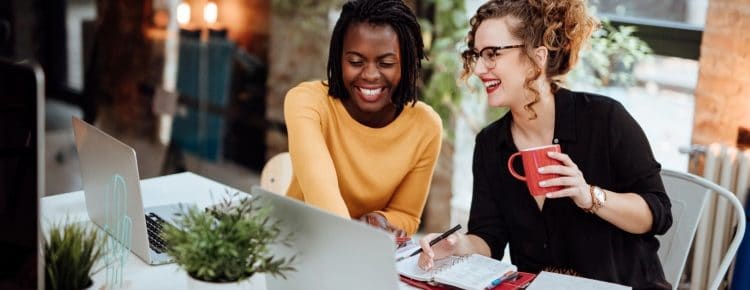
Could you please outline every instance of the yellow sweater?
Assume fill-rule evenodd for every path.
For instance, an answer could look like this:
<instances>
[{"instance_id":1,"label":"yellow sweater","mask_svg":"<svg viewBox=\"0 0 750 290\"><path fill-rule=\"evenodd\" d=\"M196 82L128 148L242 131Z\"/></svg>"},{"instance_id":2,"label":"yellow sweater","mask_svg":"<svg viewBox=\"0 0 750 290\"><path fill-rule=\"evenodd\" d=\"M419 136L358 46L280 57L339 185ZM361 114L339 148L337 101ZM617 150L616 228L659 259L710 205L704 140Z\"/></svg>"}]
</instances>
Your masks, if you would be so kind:
<instances>
[{"instance_id":1,"label":"yellow sweater","mask_svg":"<svg viewBox=\"0 0 750 290\"><path fill-rule=\"evenodd\" d=\"M285 120L288 128L289 146L293 168L293 176L287 195L339 215L349 218L358 218L365 213L376 211L383 214L391 224L404 230L410 235L417 231L428 193L433 172L441 145L442 124L439 116L426 103L418 102L413 108L409 103L395 120L383 128L372 128L361 124L350 116L340 100L328 96L328 88L319 81L304 82L292 89L286 95L284 107Z\"/></svg>"}]
</instances>

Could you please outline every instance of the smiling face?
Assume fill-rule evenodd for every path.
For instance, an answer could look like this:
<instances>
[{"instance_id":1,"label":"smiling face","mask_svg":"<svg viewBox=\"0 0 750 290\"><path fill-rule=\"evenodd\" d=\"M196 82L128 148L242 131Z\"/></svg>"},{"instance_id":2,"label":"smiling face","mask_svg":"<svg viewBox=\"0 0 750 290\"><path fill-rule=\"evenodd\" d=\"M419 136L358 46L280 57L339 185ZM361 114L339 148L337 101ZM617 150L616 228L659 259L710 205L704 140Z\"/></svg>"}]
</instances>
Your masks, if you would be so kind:
<instances>
[{"instance_id":1,"label":"smiling face","mask_svg":"<svg viewBox=\"0 0 750 290\"><path fill-rule=\"evenodd\" d=\"M350 98L344 98L343 103L350 115L359 122L372 127L382 127L391 122L395 117L396 108L392 103L393 94L401 79L401 64L398 35L389 25L375 25L368 23L352 23L345 33L343 44L342 64L342 80Z\"/></svg>"},{"instance_id":2,"label":"smiling face","mask_svg":"<svg viewBox=\"0 0 750 290\"><path fill-rule=\"evenodd\" d=\"M526 56L522 47L497 50L494 56L494 66L485 62L481 57L475 61L474 73L483 81L488 97L488 104L493 107L506 107L521 106L527 103L524 84L532 65ZM489 19L482 22L476 30L474 46L475 53L481 51L487 47L503 47L523 44L523 41L513 37L510 31L512 27L520 24L516 18L509 16Z\"/></svg>"}]
</instances>

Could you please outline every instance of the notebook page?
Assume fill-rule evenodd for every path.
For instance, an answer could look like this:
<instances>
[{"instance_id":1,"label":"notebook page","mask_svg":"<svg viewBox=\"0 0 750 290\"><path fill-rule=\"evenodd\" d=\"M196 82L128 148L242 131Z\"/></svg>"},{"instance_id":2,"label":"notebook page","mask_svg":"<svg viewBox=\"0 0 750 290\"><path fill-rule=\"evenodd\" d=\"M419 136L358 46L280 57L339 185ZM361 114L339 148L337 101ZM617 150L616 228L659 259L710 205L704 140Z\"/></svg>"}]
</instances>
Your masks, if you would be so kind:
<instances>
[{"instance_id":1,"label":"notebook page","mask_svg":"<svg viewBox=\"0 0 750 290\"><path fill-rule=\"evenodd\" d=\"M441 283L458 287L463 289L474 290L474 289L481 290L490 285L495 280L501 277L508 272L513 272L517 271L517 267L511 264L478 254L472 254L472 255L464 257L462 261L457 263L451 267L439 273L435 277L435 281Z\"/></svg>"},{"instance_id":2,"label":"notebook page","mask_svg":"<svg viewBox=\"0 0 750 290\"><path fill-rule=\"evenodd\" d=\"M456 262L462 258L458 256L452 256L437 260L434 261L434 266L428 271L422 270L418 265L418 260L420 255L415 255L396 263L396 269L398 273L409 278L421 281L432 281L435 274L456 263Z\"/></svg>"},{"instance_id":3,"label":"notebook page","mask_svg":"<svg viewBox=\"0 0 750 290\"><path fill-rule=\"evenodd\" d=\"M629 287L608 282L561 274L543 271L538 275L529 286L526 290L619 290L632 289Z\"/></svg>"}]
</instances>

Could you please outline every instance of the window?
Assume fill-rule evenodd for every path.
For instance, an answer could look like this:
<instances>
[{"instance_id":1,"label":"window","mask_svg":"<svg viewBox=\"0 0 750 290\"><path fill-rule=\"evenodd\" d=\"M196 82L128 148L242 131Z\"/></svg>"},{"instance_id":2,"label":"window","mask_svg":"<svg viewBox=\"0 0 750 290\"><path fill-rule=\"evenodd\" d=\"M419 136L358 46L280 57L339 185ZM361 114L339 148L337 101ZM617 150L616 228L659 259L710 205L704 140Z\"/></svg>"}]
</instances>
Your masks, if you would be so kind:
<instances>
[{"instance_id":1,"label":"window","mask_svg":"<svg viewBox=\"0 0 750 290\"><path fill-rule=\"evenodd\" d=\"M670 56L697 60L700 54L700 44L709 0L641 0L637 1L623 0L592 0L591 3L595 8L600 17L607 18L615 25L633 25L639 28L636 35L648 43L657 55Z\"/></svg>"},{"instance_id":2,"label":"window","mask_svg":"<svg viewBox=\"0 0 750 290\"><path fill-rule=\"evenodd\" d=\"M634 34L643 40L652 48L654 56L636 64L633 74L639 85L627 88L604 88L599 92L621 101L643 128L650 141L655 156L664 168L683 170L687 167L688 156L678 153L678 147L689 145L692 131L694 104L694 92L698 77L698 61L702 36L709 0L591 0L590 2L599 17L609 19L614 26L624 25L635 26L638 31ZM661 119L665 114L670 116L668 122ZM674 123L685 124L674 130Z\"/></svg>"},{"instance_id":3,"label":"window","mask_svg":"<svg viewBox=\"0 0 750 290\"><path fill-rule=\"evenodd\" d=\"M643 18L651 20L656 20L668 22L675 22L681 24L695 26L701 28L704 26L706 13L708 4L708 0L641 0L637 1L627 0L593 0L591 3L595 6L600 13L621 16L637 18Z\"/></svg>"}]
</instances>

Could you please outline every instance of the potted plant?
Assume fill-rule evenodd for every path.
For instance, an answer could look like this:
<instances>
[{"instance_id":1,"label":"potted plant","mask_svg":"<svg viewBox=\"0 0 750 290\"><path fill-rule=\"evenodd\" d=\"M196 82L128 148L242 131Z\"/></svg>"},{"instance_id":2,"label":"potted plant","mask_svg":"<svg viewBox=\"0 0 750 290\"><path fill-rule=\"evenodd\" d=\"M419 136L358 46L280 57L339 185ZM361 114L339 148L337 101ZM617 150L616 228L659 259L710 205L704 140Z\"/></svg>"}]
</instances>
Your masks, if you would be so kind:
<instances>
[{"instance_id":1,"label":"potted plant","mask_svg":"<svg viewBox=\"0 0 750 290\"><path fill-rule=\"evenodd\" d=\"M103 254L103 250L106 240L106 235L100 233L94 228L78 223L71 223L65 222L52 225L43 242L43 253L45 261L45 289L85 289L94 285L91 277L96 271L92 272L93 266Z\"/></svg>"},{"instance_id":2,"label":"potted plant","mask_svg":"<svg viewBox=\"0 0 750 290\"><path fill-rule=\"evenodd\" d=\"M222 202L206 211L193 206L186 209L176 218L176 227L166 226L163 236L167 244L167 252L174 258L176 263L186 271L189 277L188 289L212 289L237 288L247 289L259 288L264 289L265 280L255 273L267 273L285 278L284 272L295 270L291 265L294 258L274 258L269 248L270 244L280 243L289 247L290 235L282 235L278 222L269 218L270 208L261 203L257 197L239 197L239 193L228 194Z\"/></svg>"}]
</instances>

